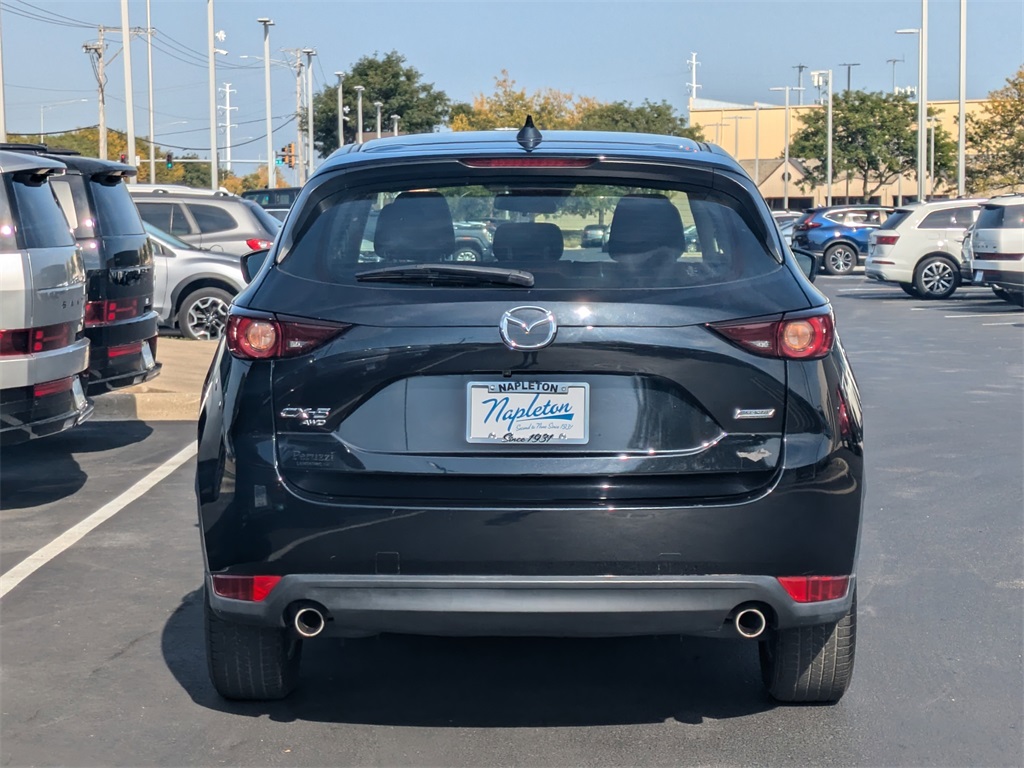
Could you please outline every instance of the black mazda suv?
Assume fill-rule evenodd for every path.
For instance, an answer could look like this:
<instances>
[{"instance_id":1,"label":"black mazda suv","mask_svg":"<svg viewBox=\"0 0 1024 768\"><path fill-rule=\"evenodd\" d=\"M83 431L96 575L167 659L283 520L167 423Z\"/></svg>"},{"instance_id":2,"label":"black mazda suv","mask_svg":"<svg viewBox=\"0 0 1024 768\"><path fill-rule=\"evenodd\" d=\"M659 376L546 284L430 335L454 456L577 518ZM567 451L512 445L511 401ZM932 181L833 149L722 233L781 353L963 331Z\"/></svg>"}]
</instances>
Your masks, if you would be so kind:
<instances>
[{"instance_id":1,"label":"black mazda suv","mask_svg":"<svg viewBox=\"0 0 1024 768\"><path fill-rule=\"evenodd\" d=\"M342 147L305 185L273 249L245 258L253 282L236 300L203 391L196 489L206 568L205 637L211 678L218 693L233 700L285 697L296 684L302 644L318 636L357 637L388 632L432 635L597 636L672 634L748 638L758 645L765 687L780 702L839 701L851 680L855 649L856 565L864 488L861 403L827 300L810 282L816 259L787 249L760 194L743 170L718 147L674 137L617 133L539 132L528 119L524 130L403 136ZM453 221L499 219L486 263L457 260ZM585 225L611 220L607 251L570 247Z\"/></svg>"}]
</instances>

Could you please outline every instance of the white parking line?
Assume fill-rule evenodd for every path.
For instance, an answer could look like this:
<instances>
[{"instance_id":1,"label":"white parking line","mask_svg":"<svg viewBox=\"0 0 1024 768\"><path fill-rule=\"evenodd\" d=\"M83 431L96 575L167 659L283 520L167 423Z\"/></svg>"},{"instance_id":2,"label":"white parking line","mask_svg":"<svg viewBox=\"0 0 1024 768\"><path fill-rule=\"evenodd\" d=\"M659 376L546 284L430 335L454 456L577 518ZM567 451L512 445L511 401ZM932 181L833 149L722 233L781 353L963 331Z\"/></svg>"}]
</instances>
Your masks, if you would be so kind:
<instances>
[{"instance_id":1,"label":"white parking line","mask_svg":"<svg viewBox=\"0 0 1024 768\"><path fill-rule=\"evenodd\" d=\"M946 315L943 317L952 319L955 318L965 318L988 317L1015 316L1018 316L1022 313L1016 312L1009 312L1007 313L986 313L970 314Z\"/></svg>"},{"instance_id":2,"label":"white parking line","mask_svg":"<svg viewBox=\"0 0 1024 768\"><path fill-rule=\"evenodd\" d=\"M97 527L147 492L198 453L197 445L193 442L155 469L117 497L0 576L0 599L34 572L72 546Z\"/></svg>"},{"instance_id":3,"label":"white parking line","mask_svg":"<svg viewBox=\"0 0 1024 768\"><path fill-rule=\"evenodd\" d=\"M981 325L985 326L998 326L1017 325L1017 322L1009 321L1011 322L984 323Z\"/></svg>"}]
</instances>

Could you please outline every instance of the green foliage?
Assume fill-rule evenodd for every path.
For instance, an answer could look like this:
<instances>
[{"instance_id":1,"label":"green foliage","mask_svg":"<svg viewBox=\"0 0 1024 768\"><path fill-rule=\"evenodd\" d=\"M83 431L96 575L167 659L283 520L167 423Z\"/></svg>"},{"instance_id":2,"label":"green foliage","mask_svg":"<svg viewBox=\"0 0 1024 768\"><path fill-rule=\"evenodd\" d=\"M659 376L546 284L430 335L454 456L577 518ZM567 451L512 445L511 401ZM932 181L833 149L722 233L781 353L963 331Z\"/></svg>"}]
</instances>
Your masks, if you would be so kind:
<instances>
[{"instance_id":1,"label":"green foliage","mask_svg":"<svg viewBox=\"0 0 1024 768\"><path fill-rule=\"evenodd\" d=\"M966 172L967 190L973 194L1009 191L1015 192L1024 189L1024 65L1007 81L1006 87L991 92L982 116L972 115L967 116L966 132L968 161Z\"/></svg>"},{"instance_id":2,"label":"green foliage","mask_svg":"<svg viewBox=\"0 0 1024 768\"><path fill-rule=\"evenodd\" d=\"M365 56L352 65L344 79L343 88L344 106L348 108L345 130L346 143L354 143L356 139L357 98L354 86L364 85L363 98L364 141L375 136L376 114L375 101L382 101L382 134L391 130L391 114L400 115L399 130L403 133L419 133L430 132L448 119L450 102L444 91L436 90L433 84L423 82L421 73L415 68L405 64L406 59L395 50L382 57ZM314 143L320 156L325 157L338 148L337 119L337 85L326 87L314 96ZM302 115L299 123L306 126L306 116Z\"/></svg>"},{"instance_id":3,"label":"green foliage","mask_svg":"<svg viewBox=\"0 0 1024 768\"><path fill-rule=\"evenodd\" d=\"M899 176L916 173L917 145L917 106L905 95L848 91L833 97L833 180L849 174L863 182L865 200ZM802 159L807 167L807 178L813 188L825 184L827 177L827 109L811 111L800 117L803 127L794 135L790 149L791 156ZM937 181L948 181L955 168L955 144L948 132L940 126L935 127L935 172Z\"/></svg>"},{"instance_id":4,"label":"green foliage","mask_svg":"<svg viewBox=\"0 0 1024 768\"><path fill-rule=\"evenodd\" d=\"M603 131L621 131L676 136L702 140L702 133L699 128L687 127L686 118L676 113L673 107L666 101L655 103L645 99L641 105L635 107L632 103L623 101L597 104L583 113L579 127L584 130Z\"/></svg>"}]
</instances>

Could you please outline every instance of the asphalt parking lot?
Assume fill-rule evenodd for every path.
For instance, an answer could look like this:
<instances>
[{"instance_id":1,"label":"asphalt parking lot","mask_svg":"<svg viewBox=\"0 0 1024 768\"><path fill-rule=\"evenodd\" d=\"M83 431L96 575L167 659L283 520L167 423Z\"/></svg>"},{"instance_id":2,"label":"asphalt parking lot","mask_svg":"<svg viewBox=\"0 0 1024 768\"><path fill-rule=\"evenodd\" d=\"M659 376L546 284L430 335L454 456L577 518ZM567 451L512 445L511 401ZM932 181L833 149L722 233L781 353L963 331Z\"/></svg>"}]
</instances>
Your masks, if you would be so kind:
<instances>
[{"instance_id":1,"label":"asphalt parking lot","mask_svg":"<svg viewBox=\"0 0 1024 768\"><path fill-rule=\"evenodd\" d=\"M234 705L218 698L207 680L201 631L201 558L193 492L192 424L184 421L93 421L65 434L0 453L1 667L0 765L692 765L1023 765L1024 525L1024 313L980 288L963 289L946 302L921 301L855 276L819 279L818 285L833 298L839 332L856 371L866 410L868 490L859 574L860 630L857 667L851 690L838 706L777 707L760 688L755 644L736 640L645 638L605 640L381 638L308 643L299 691L285 702ZM72 527L109 516L73 543Z\"/></svg>"}]
</instances>

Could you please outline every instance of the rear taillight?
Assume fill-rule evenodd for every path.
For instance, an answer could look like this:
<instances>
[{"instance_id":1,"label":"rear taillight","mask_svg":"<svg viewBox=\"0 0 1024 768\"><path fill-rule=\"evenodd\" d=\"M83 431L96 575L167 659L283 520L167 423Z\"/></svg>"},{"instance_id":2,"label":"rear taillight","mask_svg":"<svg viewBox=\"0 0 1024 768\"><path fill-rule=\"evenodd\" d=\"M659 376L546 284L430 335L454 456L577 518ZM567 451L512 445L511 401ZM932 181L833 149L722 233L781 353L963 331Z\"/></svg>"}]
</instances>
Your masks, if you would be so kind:
<instances>
[{"instance_id":1,"label":"rear taillight","mask_svg":"<svg viewBox=\"0 0 1024 768\"><path fill-rule=\"evenodd\" d=\"M266 316L250 316L233 314L228 317L227 342L228 349L234 356L244 359L269 359L299 356L308 352L347 330L351 326L343 325L325 325Z\"/></svg>"},{"instance_id":2,"label":"rear taillight","mask_svg":"<svg viewBox=\"0 0 1024 768\"><path fill-rule=\"evenodd\" d=\"M831 311L827 309L819 314L758 320L709 324L707 327L742 348L761 356L788 359L818 359L826 356L831 351L834 340L834 324Z\"/></svg>"},{"instance_id":3,"label":"rear taillight","mask_svg":"<svg viewBox=\"0 0 1024 768\"><path fill-rule=\"evenodd\" d=\"M800 224L795 225L794 229L798 231L804 231L812 229L821 227L823 225L819 222L813 221L807 221Z\"/></svg>"},{"instance_id":4,"label":"rear taillight","mask_svg":"<svg viewBox=\"0 0 1024 768\"><path fill-rule=\"evenodd\" d=\"M776 578L794 601L802 603L817 602L842 598L846 596L849 584L849 576L794 576Z\"/></svg>"},{"instance_id":5,"label":"rear taillight","mask_svg":"<svg viewBox=\"0 0 1024 768\"><path fill-rule=\"evenodd\" d=\"M142 341L128 344L115 346L108 348L107 353L108 359L112 359L125 356L137 354L141 354L142 350Z\"/></svg>"},{"instance_id":6,"label":"rear taillight","mask_svg":"<svg viewBox=\"0 0 1024 768\"><path fill-rule=\"evenodd\" d=\"M212 581L213 589L216 594L222 597L253 602L260 602L264 600L281 580L282 576L240 576L212 575Z\"/></svg>"},{"instance_id":7,"label":"rear taillight","mask_svg":"<svg viewBox=\"0 0 1024 768\"><path fill-rule=\"evenodd\" d=\"M268 240L257 238L250 238L245 241L247 246L254 251L269 249L273 244L273 242Z\"/></svg>"},{"instance_id":8,"label":"rear taillight","mask_svg":"<svg viewBox=\"0 0 1024 768\"><path fill-rule=\"evenodd\" d=\"M74 377L68 377L62 379L36 384L33 387L33 398L40 398L60 393L66 392L72 389Z\"/></svg>"},{"instance_id":9,"label":"rear taillight","mask_svg":"<svg viewBox=\"0 0 1024 768\"><path fill-rule=\"evenodd\" d=\"M90 327L137 317L140 312L140 300L136 297L126 299L89 301L86 305L85 312L85 326Z\"/></svg>"},{"instance_id":10,"label":"rear taillight","mask_svg":"<svg viewBox=\"0 0 1024 768\"><path fill-rule=\"evenodd\" d=\"M899 239L899 234L894 234L892 235L875 235L875 245L894 245Z\"/></svg>"},{"instance_id":11,"label":"rear taillight","mask_svg":"<svg viewBox=\"0 0 1024 768\"><path fill-rule=\"evenodd\" d=\"M9 330L0 330L0 356L20 355L50 351L68 346L74 343L79 327L78 323L69 322L34 328Z\"/></svg>"}]
</instances>

